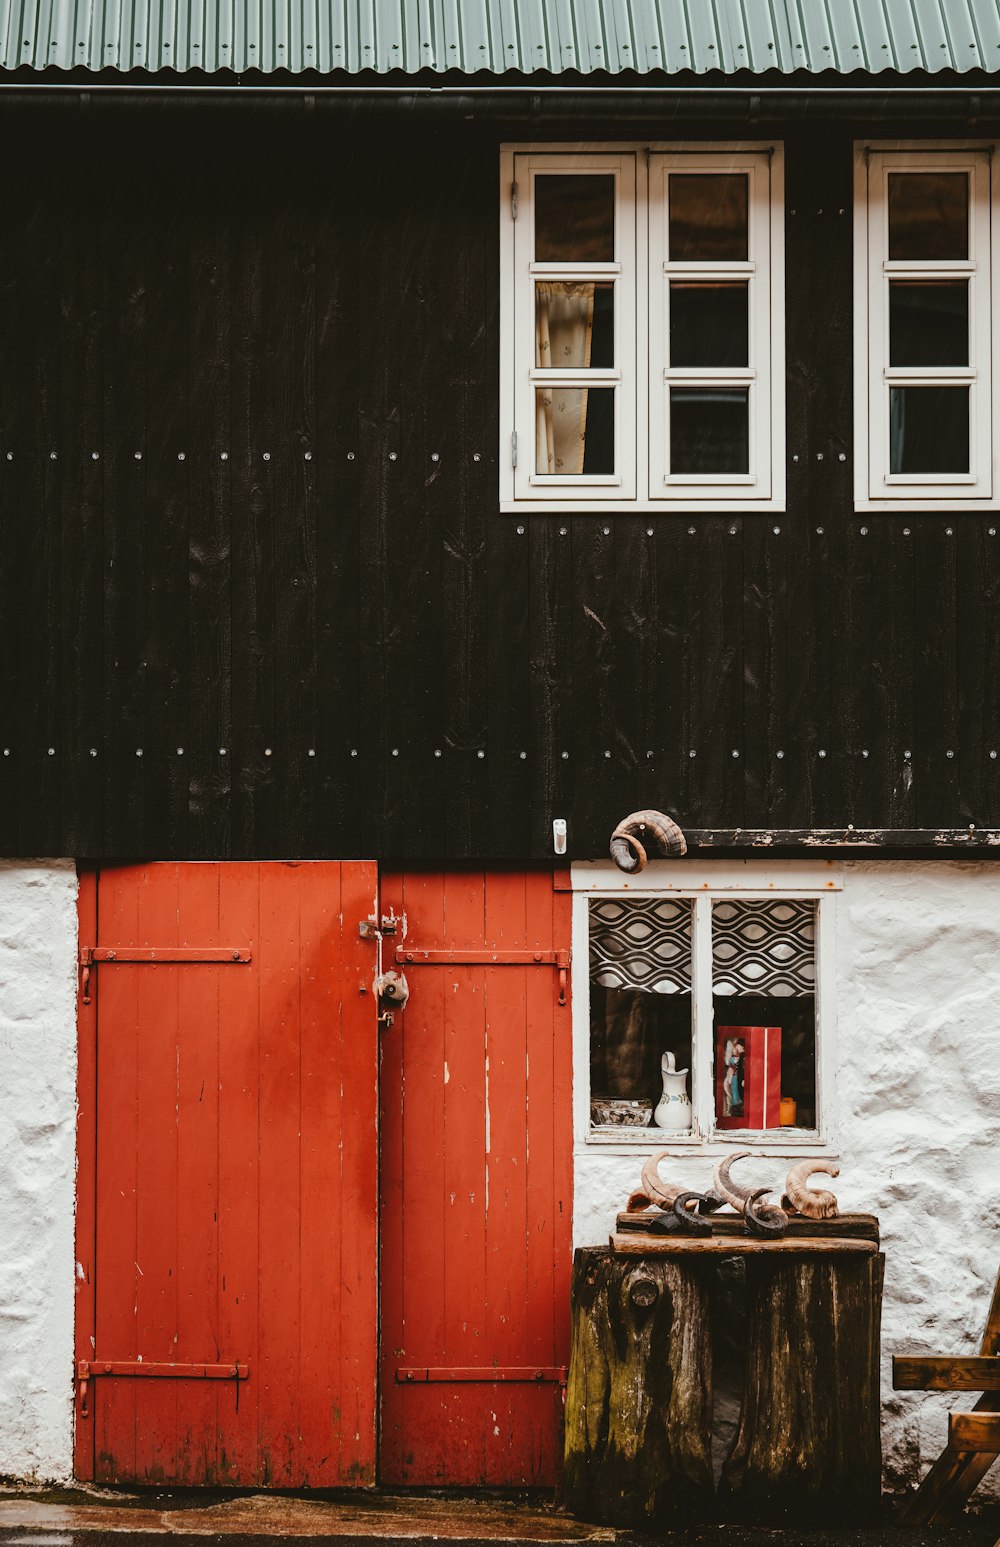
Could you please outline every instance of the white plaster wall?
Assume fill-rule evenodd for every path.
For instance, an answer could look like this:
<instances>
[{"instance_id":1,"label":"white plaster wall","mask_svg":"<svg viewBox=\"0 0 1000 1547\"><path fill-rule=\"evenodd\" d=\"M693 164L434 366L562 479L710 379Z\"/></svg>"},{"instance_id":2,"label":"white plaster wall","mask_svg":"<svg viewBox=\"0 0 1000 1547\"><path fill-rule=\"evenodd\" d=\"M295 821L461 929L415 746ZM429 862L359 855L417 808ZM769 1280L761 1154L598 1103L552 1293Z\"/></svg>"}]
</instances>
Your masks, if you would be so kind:
<instances>
[{"instance_id":1,"label":"white plaster wall","mask_svg":"<svg viewBox=\"0 0 1000 1547\"><path fill-rule=\"evenodd\" d=\"M72 1400L74 1271L77 877L69 861L0 861L0 1476L62 1481L72 1473Z\"/></svg>"},{"instance_id":2,"label":"white plaster wall","mask_svg":"<svg viewBox=\"0 0 1000 1547\"><path fill-rule=\"evenodd\" d=\"M838 1073L833 1102L836 1124L831 1150L840 1155L842 1175L834 1186L844 1210L875 1211L881 1220L886 1267L883 1319L883 1439L886 1485L892 1489L915 1483L946 1441L948 1407L969 1406L969 1396L893 1393L888 1365L892 1352L977 1352L1000 1256L1000 864L876 863L845 864L844 885L836 903ZM582 1245L604 1242L631 1189L638 1186L642 1156L579 1148L576 1161L575 1243ZM678 1162L675 1175L703 1188L711 1178L712 1161L703 1158ZM769 1156L760 1162L761 1176L780 1184L787 1164ZM1000 1498L999 1466L976 1496Z\"/></svg>"}]
</instances>

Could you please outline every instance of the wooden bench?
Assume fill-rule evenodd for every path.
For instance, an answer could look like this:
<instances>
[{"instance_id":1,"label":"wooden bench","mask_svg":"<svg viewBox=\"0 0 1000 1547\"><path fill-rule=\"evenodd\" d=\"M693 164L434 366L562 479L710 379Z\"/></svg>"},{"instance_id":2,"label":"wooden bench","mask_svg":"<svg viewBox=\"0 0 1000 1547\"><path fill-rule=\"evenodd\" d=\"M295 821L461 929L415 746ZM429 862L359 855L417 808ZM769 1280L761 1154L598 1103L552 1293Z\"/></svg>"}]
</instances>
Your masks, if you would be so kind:
<instances>
[{"instance_id":1,"label":"wooden bench","mask_svg":"<svg viewBox=\"0 0 1000 1547\"><path fill-rule=\"evenodd\" d=\"M982 1393L972 1412L952 1412L949 1416L948 1443L918 1488L899 1513L901 1524L946 1524L957 1518L973 1491L1000 1454L1000 1272L998 1275L979 1356L898 1356L893 1358L893 1387L900 1390L978 1391Z\"/></svg>"}]
</instances>

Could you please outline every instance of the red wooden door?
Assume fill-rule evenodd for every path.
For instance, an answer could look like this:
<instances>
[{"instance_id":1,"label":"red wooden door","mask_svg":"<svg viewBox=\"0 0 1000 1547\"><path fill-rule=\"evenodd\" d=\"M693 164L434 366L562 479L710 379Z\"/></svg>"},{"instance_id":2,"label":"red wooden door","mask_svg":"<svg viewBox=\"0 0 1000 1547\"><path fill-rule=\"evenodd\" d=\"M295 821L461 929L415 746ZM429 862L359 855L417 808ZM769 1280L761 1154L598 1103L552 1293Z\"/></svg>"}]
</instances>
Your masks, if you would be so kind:
<instances>
[{"instance_id":1,"label":"red wooden door","mask_svg":"<svg viewBox=\"0 0 1000 1547\"><path fill-rule=\"evenodd\" d=\"M409 980L410 1002L381 1033L381 1276L382 1286L380 1479L388 1484L527 1485L553 1483L561 1455L562 1371L567 1362L572 1178L570 1006L565 970L570 940L569 897L554 891L552 874L439 874L382 877L381 912L401 915L406 930L383 941L383 967L394 958Z\"/></svg>"},{"instance_id":2,"label":"red wooden door","mask_svg":"<svg viewBox=\"0 0 1000 1547\"><path fill-rule=\"evenodd\" d=\"M150 864L103 871L81 899L81 944L116 953L93 967L81 1014L78 1361L76 1475L108 1482L321 1486L373 1483L375 1477L377 1112L377 1050L371 990L375 946L359 937L357 923L373 910L377 879L373 863L245 864Z\"/></svg>"}]
</instances>

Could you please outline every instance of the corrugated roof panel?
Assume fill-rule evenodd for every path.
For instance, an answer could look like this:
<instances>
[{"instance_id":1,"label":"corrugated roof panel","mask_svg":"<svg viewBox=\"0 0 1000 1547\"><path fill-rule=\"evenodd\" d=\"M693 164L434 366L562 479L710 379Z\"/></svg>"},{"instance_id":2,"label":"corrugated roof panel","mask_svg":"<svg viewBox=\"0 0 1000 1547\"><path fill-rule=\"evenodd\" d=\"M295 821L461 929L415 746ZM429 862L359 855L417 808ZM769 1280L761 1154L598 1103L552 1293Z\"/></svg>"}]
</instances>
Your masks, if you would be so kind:
<instances>
[{"instance_id":1,"label":"corrugated roof panel","mask_svg":"<svg viewBox=\"0 0 1000 1547\"><path fill-rule=\"evenodd\" d=\"M513 73L587 73L765 72L1000 71L1000 0L530 0L324 0L0 0L0 59L4 68L174 69L292 71Z\"/></svg>"}]
</instances>

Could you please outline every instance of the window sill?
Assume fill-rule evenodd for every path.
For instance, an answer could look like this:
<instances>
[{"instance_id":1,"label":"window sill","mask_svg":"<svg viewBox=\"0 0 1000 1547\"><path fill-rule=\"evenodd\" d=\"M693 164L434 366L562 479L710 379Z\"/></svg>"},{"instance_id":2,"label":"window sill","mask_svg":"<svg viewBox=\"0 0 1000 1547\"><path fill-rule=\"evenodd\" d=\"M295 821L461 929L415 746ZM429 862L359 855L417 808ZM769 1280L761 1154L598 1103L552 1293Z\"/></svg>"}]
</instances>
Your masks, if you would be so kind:
<instances>
[{"instance_id":1,"label":"window sill","mask_svg":"<svg viewBox=\"0 0 1000 1547\"><path fill-rule=\"evenodd\" d=\"M913 513L923 513L958 514L963 513L983 515L1000 512L1000 505L993 497L981 496L977 498L943 498L935 499L923 497L904 498L895 496L890 498L861 500L854 500L854 510L856 514L881 514L903 516Z\"/></svg>"},{"instance_id":2,"label":"window sill","mask_svg":"<svg viewBox=\"0 0 1000 1547\"><path fill-rule=\"evenodd\" d=\"M647 1153L655 1149L670 1151L680 1157L701 1157L722 1158L737 1149L748 1148L776 1158L800 1158L814 1155L827 1157L834 1153L831 1144L814 1131L789 1129L776 1133L745 1130L734 1130L727 1134L714 1134L706 1138L682 1134L671 1139L665 1131L657 1128L592 1129L582 1142L578 1141L575 1147L577 1155L609 1149L627 1153Z\"/></svg>"},{"instance_id":3,"label":"window sill","mask_svg":"<svg viewBox=\"0 0 1000 1547\"><path fill-rule=\"evenodd\" d=\"M786 504L784 500L747 500L695 497L653 501L643 500L603 500L582 488L578 494L552 499L501 500L499 506L501 515L598 515L602 516L633 515L684 516L728 514L772 516L785 514Z\"/></svg>"}]
</instances>

